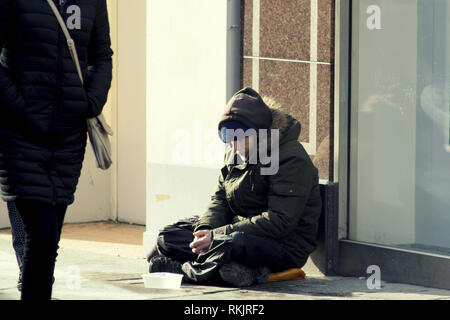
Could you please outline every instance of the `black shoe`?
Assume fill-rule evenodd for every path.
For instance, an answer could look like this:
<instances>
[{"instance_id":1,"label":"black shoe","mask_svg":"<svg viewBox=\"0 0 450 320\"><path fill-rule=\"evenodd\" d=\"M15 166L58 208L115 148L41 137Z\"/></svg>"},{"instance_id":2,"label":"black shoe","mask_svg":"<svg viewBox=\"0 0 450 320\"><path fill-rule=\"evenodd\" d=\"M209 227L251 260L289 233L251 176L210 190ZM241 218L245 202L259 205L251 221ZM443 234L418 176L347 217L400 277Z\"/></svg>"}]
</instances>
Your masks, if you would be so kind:
<instances>
[{"instance_id":1,"label":"black shoe","mask_svg":"<svg viewBox=\"0 0 450 320\"><path fill-rule=\"evenodd\" d=\"M159 251L157 246L156 245L150 254L147 258L147 261L150 262L150 260L154 257L159 256L157 255L161 255L161 253Z\"/></svg>"},{"instance_id":2,"label":"black shoe","mask_svg":"<svg viewBox=\"0 0 450 320\"><path fill-rule=\"evenodd\" d=\"M182 265L181 263L177 261L162 255L160 255L153 257L150 261L149 271L150 273L159 272L167 272L171 273L184 274L182 270Z\"/></svg>"},{"instance_id":3,"label":"black shoe","mask_svg":"<svg viewBox=\"0 0 450 320\"><path fill-rule=\"evenodd\" d=\"M245 266L234 262L230 262L230 263L223 265L219 271L221 278L227 283L236 287L243 287L250 286L254 284L259 284L267 282L270 271L267 267L261 267L254 269Z\"/></svg>"},{"instance_id":4,"label":"black shoe","mask_svg":"<svg viewBox=\"0 0 450 320\"><path fill-rule=\"evenodd\" d=\"M18 291L20 291L21 293L22 289L22 272L20 272L18 281L17 286Z\"/></svg>"},{"instance_id":5,"label":"black shoe","mask_svg":"<svg viewBox=\"0 0 450 320\"><path fill-rule=\"evenodd\" d=\"M17 286L18 291L20 291L21 293L22 289L22 272L20 272L18 281ZM55 277L53 277L52 280L52 285L53 285L55 281Z\"/></svg>"}]
</instances>

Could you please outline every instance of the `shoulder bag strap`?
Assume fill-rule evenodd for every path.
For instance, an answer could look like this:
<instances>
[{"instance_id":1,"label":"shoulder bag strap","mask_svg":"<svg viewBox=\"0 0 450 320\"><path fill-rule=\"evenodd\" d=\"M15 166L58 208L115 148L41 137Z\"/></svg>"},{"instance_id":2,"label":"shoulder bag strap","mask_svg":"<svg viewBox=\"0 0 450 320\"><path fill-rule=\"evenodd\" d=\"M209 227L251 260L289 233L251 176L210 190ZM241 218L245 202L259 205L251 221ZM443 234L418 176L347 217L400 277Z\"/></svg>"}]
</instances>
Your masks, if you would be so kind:
<instances>
[{"instance_id":1,"label":"shoulder bag strap","mask_svg":"<svg viewBox=\"0 0 450 320\"><path fill-rule=\"evenodd\" d=\"M69 51L76 66L79 77L82 84L84 84L83 78L79 61L78 57L74 40L72 39L64 21L59 12L58 9L54 3L53 0L47 0L47 1L51 8L58 21L65 36L67 40L67 44L69 49Z\"/></svg>"}]
</instances>

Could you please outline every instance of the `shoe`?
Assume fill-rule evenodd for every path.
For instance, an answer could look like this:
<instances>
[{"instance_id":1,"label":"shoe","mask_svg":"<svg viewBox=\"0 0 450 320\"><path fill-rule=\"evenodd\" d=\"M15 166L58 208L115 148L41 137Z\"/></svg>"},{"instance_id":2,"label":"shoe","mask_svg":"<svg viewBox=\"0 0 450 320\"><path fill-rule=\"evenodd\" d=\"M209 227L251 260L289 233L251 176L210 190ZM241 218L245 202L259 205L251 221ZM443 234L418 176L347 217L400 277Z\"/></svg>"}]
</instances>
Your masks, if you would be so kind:
<instances>
[{"instance_id":1,"label":"shoe","mask_svg":"<svg viewBox=\"0 0 450 320\"><path fill-rule=\"evenodd\" d=\"M23 282L22 279L22 272L20 272L18 281L17 286L18 291L20 291L21 293L22 289ZM52 285L53 285L55 281L55 277L53 275L52 281Z\"/></svg>"},{"instance_id":2,"label":"shoe","mask_svg":"<svg viewBox=\"0 0 450 320\"><path fill-rule=\"evenodd\" d=\"M18 281L17 286L18 291L20 291L21 293L22 289L22 272L20 272Z\"/></svg>"},{"instance_id":3,"label":"shoe","mask_svg":"<svg viewBox=\"0 0 450 320\"><path fill-rule=\"evenodd\" d=\"M156 245L150 254L147 258L147 262L150 262L151 259L156 256L161 255L161 254L158 249Z\"/></svg>"},{"instance_id":4,"label":"shoe","mask_svg":"<svg viewBox=\"0 0 450 320\"><path fill-rule=\"evenodd\" d=\"M223 265L219 271L221 278L227 283L233 286L238 287L243 287L250 286L254 284L259 284L267 282L270 272L269 268L265 267L259 267L255 269L250 268L235 262L230 262L230 263Z\"/></svg>"},{"instance_id":5,"label":"shoe","mask_svg":"<svg viewBox=\"0 0 450 320\"><path fill-rule=\"evenodd\" d=\"M167 272L171 273L184 274L182 270L182 264L179 262L168 257L161 255L159 255L154 257L150 259L149 273L160 272Z\"/></svg>"}]
</instances>

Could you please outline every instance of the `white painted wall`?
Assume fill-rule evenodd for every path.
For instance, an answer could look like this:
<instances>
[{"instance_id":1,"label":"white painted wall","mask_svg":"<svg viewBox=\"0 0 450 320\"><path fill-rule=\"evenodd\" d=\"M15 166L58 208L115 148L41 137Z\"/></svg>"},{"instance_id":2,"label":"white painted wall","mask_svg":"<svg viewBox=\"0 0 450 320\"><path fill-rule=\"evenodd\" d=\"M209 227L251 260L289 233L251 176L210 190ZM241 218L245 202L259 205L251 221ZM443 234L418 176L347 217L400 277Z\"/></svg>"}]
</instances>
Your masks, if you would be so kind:
<instances>
[{"instance_id":1,"label":"white painted wall","mask_svg":"<svg viewBox=\"0 0 450 320\"><path fill-rule=\"evenodd\" d=\"M7 207L5 202L1 201L0 204L0 229L2 228L6 228L10 227L10 223L9 223Z\"/></svg>"},{"instance_id":2,"label":"white painted wall","mask_svg":"<svg viewBox=\"0 0 450 320\"><path fill-rule=\"evenodd\" d=\"M144 252L148 253L153 246L160 228L181 218L196 214L202 214L216 185L223 157L223 145L217 136L217 125L226 103L226 87L227 1L195 0L186 1L174 0L149 0L147 4L147 162L147 230L144 236Z\"/></svg>"},{"instance_id":3,"label":"white painted wall","mask_svg":"<svg viewBox=\"0 0 450 320\"><path fill-rule=\"evenodd\" d=\"M119 221L145 224L146 216L146 173L146 52L146 7L148 0L134 0L132 1L118 1L118 50L117 54L118 64L118 148L118 169L117 173L118 187L117 200Z\"/></svg>"}]
</instances>

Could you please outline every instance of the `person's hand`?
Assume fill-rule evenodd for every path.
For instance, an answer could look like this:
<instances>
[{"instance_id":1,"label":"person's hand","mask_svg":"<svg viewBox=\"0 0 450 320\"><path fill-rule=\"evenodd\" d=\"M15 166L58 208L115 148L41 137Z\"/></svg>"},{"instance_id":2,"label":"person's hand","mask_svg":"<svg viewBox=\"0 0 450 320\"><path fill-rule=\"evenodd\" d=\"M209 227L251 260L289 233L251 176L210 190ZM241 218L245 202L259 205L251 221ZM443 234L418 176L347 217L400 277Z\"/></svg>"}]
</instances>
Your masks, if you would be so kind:
<instances>
[{"instance_id":1,"label":"person's hand","mask_svg":"<svg viewBox=\"0 0 450 320\"><path fill-rule=\"evenodd\" d=\"M190 247L194 253L199 254L208 250L211 244L211 231L209 230L199 230L199 231L192 233L195 237L194 241L190 243Z\"/></svg>"}]
</instances>

